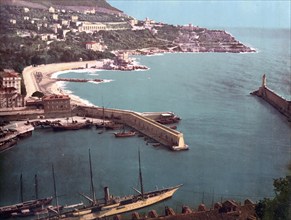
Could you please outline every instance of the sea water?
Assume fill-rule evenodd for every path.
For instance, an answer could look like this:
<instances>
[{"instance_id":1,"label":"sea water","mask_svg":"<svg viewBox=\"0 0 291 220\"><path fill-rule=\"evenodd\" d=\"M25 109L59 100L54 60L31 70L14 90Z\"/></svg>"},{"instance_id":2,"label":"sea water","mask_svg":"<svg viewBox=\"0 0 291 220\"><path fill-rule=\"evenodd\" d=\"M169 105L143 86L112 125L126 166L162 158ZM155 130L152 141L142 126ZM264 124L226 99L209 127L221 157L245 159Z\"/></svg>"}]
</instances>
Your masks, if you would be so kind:
<instances>
[{"instance_id":1,"label":"sea water","mask_svg":"<svg viewBox=\"0 0 291 220\"><path fill-rule=\"evenodd\" d=\"M12 204L20 201L20 188L19 177L22 172L24 183L24 196L26 200L34 198L34 175L38 174L40 198L53 195L52 163L54 165L58 198L60 204L71 204L87 201L77 193L81 192L90 195L90 183L88 149L91 148L94 182L98 198L103 197L103 187L109 186L112 194L119 196L134 194L132 187L138 187L138 148L141 152L142 169L145 191L180 184L185 184L176 193L172 199L142 210L146 211L154 208L160 211L167 205L179 212L183 204L194 207L203 202L209 207L212 203L230 198L240 201L249 198L254 201L273 196L273 179L286 176L288 164L291 160L290 133L290 122L270 105L249 93L260 87L262 75L266 74L268 87L290 100L290 30L268 29L233 29L227 30L242 42L256 49L256 53L233 54L229 53L181 53L134 57L137 62L150 68L146 71L74 71L65 73L57 77L72 78L105 79L107 83L63 83L63 90L67 90L92 104L109 108L127 109L140 112L171 111L182 117L177 129L182 132L190 150L182 152L173 152L163 147L153 147L140 137L116 139L111 131L99 134L96 129L62 132L54 132L50 129L40 129L33 132L33 136L18 143L16 147L0 155L0 205Z\"/></svg>"}]
</instances>

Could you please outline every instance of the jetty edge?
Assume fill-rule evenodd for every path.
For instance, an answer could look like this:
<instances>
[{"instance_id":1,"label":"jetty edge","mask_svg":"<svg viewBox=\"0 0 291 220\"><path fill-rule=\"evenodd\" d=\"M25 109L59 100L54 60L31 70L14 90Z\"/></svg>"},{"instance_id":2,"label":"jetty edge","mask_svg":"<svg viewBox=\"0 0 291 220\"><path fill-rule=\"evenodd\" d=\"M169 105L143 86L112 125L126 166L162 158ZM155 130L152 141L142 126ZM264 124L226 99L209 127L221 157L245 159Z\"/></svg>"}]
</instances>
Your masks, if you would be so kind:
<instances>
[{"instance_id":1,"label":"jetty edge","mask_svg":"<svg viewBox=\"0 0 291 220\"><path fill-rule=\"evenodd\" d=\"M266 74L263 74L262 79L262 83L260 88L259 89L252 92L249 94L254 95L260 97L272 106L277 110L283 115L286 117L289 122L291 122L291 101L281 96L274 91L267 87L267 81Z\"/></svg>"}]
</instances>

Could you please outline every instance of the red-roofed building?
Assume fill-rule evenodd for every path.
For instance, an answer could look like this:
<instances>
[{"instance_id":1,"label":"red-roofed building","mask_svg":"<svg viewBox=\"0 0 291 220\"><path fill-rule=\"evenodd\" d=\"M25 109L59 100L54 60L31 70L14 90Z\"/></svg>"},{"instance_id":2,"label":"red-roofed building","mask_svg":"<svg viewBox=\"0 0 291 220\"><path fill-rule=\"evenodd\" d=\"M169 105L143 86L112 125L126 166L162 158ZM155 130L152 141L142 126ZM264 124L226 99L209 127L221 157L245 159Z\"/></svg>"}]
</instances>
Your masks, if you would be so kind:
<instances>
[{"instance_id":1,"label":"red-roofed building","mask_svg":"<svg viewBox=\"0 0 291 220\"><path fill-rule=\"evenodd\" d=\"M70 101L70 97L67 95L47 95L42 98L43 108L44 106L44 112L47 113L64 112L68 112L71 110Z\"/></svg>"}]
</instances>

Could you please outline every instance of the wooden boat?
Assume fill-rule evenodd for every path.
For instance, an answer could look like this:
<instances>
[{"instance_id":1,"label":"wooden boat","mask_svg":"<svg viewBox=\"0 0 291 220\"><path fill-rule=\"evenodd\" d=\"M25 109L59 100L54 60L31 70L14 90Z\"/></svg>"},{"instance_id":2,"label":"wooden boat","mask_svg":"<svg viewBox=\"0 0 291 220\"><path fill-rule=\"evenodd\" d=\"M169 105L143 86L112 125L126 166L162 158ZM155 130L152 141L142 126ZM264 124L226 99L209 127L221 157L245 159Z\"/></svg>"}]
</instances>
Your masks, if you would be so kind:
<instances>
[{"instance_id":1,"label":"wooden boat","mask_svg":"<svg viewBox=\"0 0 291 220\"><path fill-rule=\"evenodd\" d=\"M77 130L87 128L91 128L93 124L90 122L79 123L77 122L71 122L73 123L68 123L64 124L60 123L52 124L51 126L54 131L60 131L73 130Z\"/></svg>"},{"instance_id":2,"label":"wooden boat","mask_svg":"<svg viewBox=\"0 0 291 220\"><path fill-rule=\"evenodd\" d=\"M50 204L52 200L52 197L48 197L46 198L31 200L27 201L13 205L6 206L2 207L0 207L0 218L8 218L14 216L23 216L32 215L34 211L43 206Z\"/></svg>"},{"instance_id":3,"label":"wooden boat","mask_svg":"<svg viewBox=\"0 0 291 220\"><path fill-rule=\"evenodd\" d=\"M35 175L35 187L36 199L27 201L23 201L23 194L22 173L20 176L20 192L21 200L22 202L17 204L6 206L0 207L0 219L3 218L17 217L21 217L33 215L38 212L45 210L45 208L44 207L52 202L53 197L41 198L40 200L38 197L37 175Z\"/></svg>"},{"instance_id":4,"label":"wooden boat","mask_svg":"<svg viewBox=\"0 0 291 220\"><path fill-rule=\"evenodd\" d=\"M137 193L137 195L131 195L123 197L117 197L110 195L108 187L104 187L104 198L100 200L96 201L92 178L91 179L91 187L93 195L93 199L85 197L91 201L91 205L84 208L76 209L70 212L62 213L56 216L50 217L50 219L87 219L85 220L97 219L111 216L132 211L138 209L146 207L160 202L167 199L171 198L176 191L182 186L182 184L172 187L165 188L148 192L144 192L143 185L142 175L140 161L140 151L139 154L139 178L141 189L139 190L133 188ZM92 168L90 164L90 173L92 177ZM91 162L91 157L89 153L89 159Z\"/></svg>"},{"instance_id":5,"label":"wooden boat","mask_svg":"<svg viewBox=\"0 0 291 220\"><path fill-rule=\"evenodd\" d=\"M15 145L17 144L17 139L15 138L8 140L0 143L0 153L1 153L11 148Z\"/></svg>"},{"instance_id":6,"label":"wooden boat","mask_svg":"<svg viewBox=\"0 0 291 220\"><path fill-rule=\"evenodd\" d=\"M132 131L127 131L129 132L123 131L122 132L114 133L115 137L119 138L120 137L130 137L135 136L136 132Z\"/></svg>"}]
</instances>

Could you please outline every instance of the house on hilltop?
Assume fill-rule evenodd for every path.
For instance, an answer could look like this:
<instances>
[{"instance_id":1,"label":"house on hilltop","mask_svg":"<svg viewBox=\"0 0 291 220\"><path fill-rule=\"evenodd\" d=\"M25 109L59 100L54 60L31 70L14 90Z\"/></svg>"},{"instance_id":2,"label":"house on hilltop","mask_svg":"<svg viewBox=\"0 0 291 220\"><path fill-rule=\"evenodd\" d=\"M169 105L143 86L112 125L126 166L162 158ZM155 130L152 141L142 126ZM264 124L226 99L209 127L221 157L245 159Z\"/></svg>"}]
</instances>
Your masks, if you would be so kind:
<instances>
[{"instance_id":1,"label":"house on hilltop","mask_svg":"<svg viewBox=\"0 0 291 220\"><path fill-rule=\"evenodd\" d=\"M49 13L55 13L55 8L52 7L52 5L49 9Z\"/></svg>"}]
</instances>

